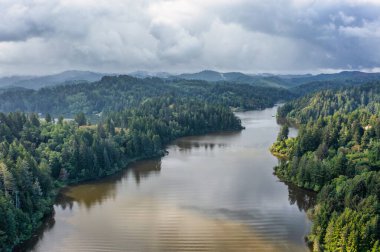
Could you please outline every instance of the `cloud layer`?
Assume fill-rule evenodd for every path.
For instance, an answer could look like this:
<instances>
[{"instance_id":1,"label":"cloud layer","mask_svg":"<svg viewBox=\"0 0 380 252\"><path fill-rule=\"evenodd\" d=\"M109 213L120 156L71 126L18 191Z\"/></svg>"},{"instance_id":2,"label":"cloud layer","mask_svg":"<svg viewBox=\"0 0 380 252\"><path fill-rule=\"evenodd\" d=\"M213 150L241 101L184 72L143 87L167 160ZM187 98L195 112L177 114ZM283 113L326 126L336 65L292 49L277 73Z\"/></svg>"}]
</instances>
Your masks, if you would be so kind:
<instances>
[{"instance_id":1,"label":"cloud layer","mask_svg":"<svg viewBox=\"0 0 380 252\"><path fill-rule=\"evenodd\" d=\"M40 74L60 71L68 69L84 69L106 72L127 72L136 70L165 71L175 72L214 69L225 71L266 72L295 72L320 71L324 69L371 69L380 67L380 1L374 0L233 0L70 0L0 0L0 74Z\"/></svg>"}]
</instances>

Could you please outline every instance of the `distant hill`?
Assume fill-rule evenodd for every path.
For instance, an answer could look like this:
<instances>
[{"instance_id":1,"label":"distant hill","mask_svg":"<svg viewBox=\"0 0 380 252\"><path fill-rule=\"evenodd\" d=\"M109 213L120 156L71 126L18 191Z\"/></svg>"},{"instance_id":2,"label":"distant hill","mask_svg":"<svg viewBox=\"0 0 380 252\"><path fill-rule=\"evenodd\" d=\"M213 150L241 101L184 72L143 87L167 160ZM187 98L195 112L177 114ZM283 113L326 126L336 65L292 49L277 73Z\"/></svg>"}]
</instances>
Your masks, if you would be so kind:
<instances>
[{"instance_id":1,"label":"distant hill","mask_svg":"<svg viewBox=\"0 0 380 252\"><path fill-rule=\"evenodd\" d=\"M290 91L282 88L264 87L260 87L244 84L224 82L222 83L208 82L199 80L184 80L182 79L170 80L158 78L137 78L126 75L108 76L102 77L100 81L96 81L91 83L79 83L75 85L58 85L44 88L37 90L17 88L10 88L0 93L0 111L4 112L19 111L43 113L49 113L55 116L63 115L70 116L83 112L93 116L101 112L117 111L121 111L127 108L134 108L139 106L148 99L156 97L166 97L189 98L193 99L245 110L250 109L261 109L273 106L276 102L286 100L295 97Z\"/></svg>"},{"instance_id":2,"label":"distant hill","mask_svg":"<svg viewBox=\"0 0 380 252\"><path fill-rule=\"evenodd\" d=\"M226 80L226 78L222 75L224 74L214 71L209 70L205 70L200 72L194 73L185 73L175 76L176 77L181 79L192 80L201 80L213 82Z\"/></svg>"},{"instance_id":3,"label":"distant hill","mask_svg":"<svg viewBox=\"0 0 380 252\"><path fill-rule=\"evenodd\" d=\"M274 75L252 75L246 74L239 72L229 72L223 73L209 70L205 70L200 72L194 73L187 73L173 76L180 79L193 80L202 80L212 82L219 82L223 81L235 83L248 84L256 86L281 87L288 87L292 84L287 80L278 77Z\"/></svg>"},{"instance_id":4,"label":"distant hill","mask_svg":"<svg viewBox=\"0 0 380 252\"><path fill-rule=\"evenodd\" d=\"M30 89L28 89L21 87L11 87L1 88L0 86L0 95L4 93L5 92L21 92L29 90Z\"/></svg>"},{"instance_id":5,"label":"distant hill","mask_svg":"<svg viewBox=\"0 0 380 252\"><path fill-rule=\"evenodd\" d=\"M137 71L129 73L128 75L141 79L154 77L164 79L168 79L201 80L211 82L227 82L244 84L248 84L256 86L283 87L287 87L291 86L289 81L273 75L250 75L239 72L233 72L221 73L216 71L206 70L196 73L186 73L177 75L173 75L166 72L159 72ZM62 84L99 81L103 76L108 75L114 76L117 74L105 74L87 71L80 71L72 70L56 74L43 76L13 76L0 78L0 88L20 87L38 90L43 87L54 86Z\"/></svg>"},{"instance_id":6,"label":"distant hill","mask_svg":"<svg viewBox=\"0 0 380 252\"><path fill-rule=\"evenodd\" d=\"M193 73L186 73L174 75L164 72L158 73L142 71L133 72L129 75L139 78L155 77L169 79L200 80L211 82L225 82L245 84L249 84L255 86L292 88L296 91L296 87L300 86L303 92L311 91L333 87L335 82L338 87L350 84L358 84L370 81L380 80L380 73L368 73L357 71L344 71L339 73L314 75L310 74L303 74L299 75L295 74L282 75L270 74L266 73L260 74L247 74L239 72L221 72L210 70L204 70L204 71ZM307 90L307 85L311 85L311 89Z\"/></svg>"},{"instance_id":7,"label":"distant hill","mask_svg":"<svg viewBox=\"0 0 380 252\"><path fill-rule=\"evenodd\" d=\"M242 83L256 86L271 87L279 87L288 89L297 95L302 95L313 92L326 89L336 89L349 86L357 86L366 83L371 83L380 81L380 73L369 73L358 71L344 71L337 73L311 75L313 74L289 75L259 74L250 75L237 72L225 73L221 73L213 71L205 71L198 73L185 75L185 78L198 78L207 77L211 77L219 81L224 80L233 83ZM183 77L184 75L179 75Z\"/></svg>"},{"instance_id":8,"label":"distant hill","mask_svg":"<svg viewBox=\"0 0 380 252\"><path fill-rule=\"evenodd\" d=\"M172 75L166 72L156 72L140 71L136 71L128 74L130 76L132 76L136 78L140 78L140 79L153 77L162 78L168 78L172 76Z\"/></svg>"},{"instance_id":9,"label":"distant hill","mask_svg":"<svg viewBox=\"0 0 380 252\"><path fill-rule=\"evenodd\" d=\"M298 95L302 95L313 92L326 89L335 89L344 87L349 86L355 86L360 85L365 83L369 83L373 82L380 81L380 73L367 73L355 71L345 71L340 73L332 74L323 74L307 77L298 78L289 80L296 84L296 85L290 89L294 93Z\"/></svg>"},{"instance_id":10,"label":"distant hill","mask_svg":"<svg viewBox=\"0 0 380 252\"><path fill-rule=\"evenodd\" d=\"M288 80L292 82L296 85L300 85L308 83L312 83L324 81L361 81L366 82L364 81L380 80L380 73L368 73L357 71L342 71L342 72L330 74L307 75L305 76L293 76L292 78L288 78Z\"/></svg>"},{"instance_id":11,"label":"distant hill","mask_svg":"<svg viewBox=\"0 0 380 252\"><path fill-rule=\"evenodd\" d=\"M248 83L253 84L256 78L256 77L239 72L229 72L223 73L215 71L207 70L205 70L200 72L194 73L185 73L178 75L174 76L181 79L192 80L202 80L211 82L226 81L231 82Z\"/></svg>"},{"instance_id":12,"label":"distant hill","mask_svg":"<svg viewBox=\"0 0 380 252\"><path fill-rule=\"evenodd\" d=\"M380 73L368 73L357 71L344 71L339 73L311 75L312 74L294 75L256 74L247 74L239 72L220 72L209 70L193 73L185 73L176 75L165 72L159 72L137 71L128 74L138 79L153 78L157 78L169 80L175 80L179 79L190 80L200 80L210 82L227 82L233 85L234 83L243 84L248 84L253 86L272 87L279 87L291 89L298 94L306 93L322 89L338 87L349 85L354 85L366 82L380 80ZM113 76L117 74L108 74L86 71L71 70L56 74L43 76L13 76L0 78L0 89L5 89L11 87L19 87L38 90L43 87L54 86L62 84L71 84L85 82L90 82L99 81L104 75Z\"/></svg>"},{"instance_id":13,"label":"distant hill","mask_svg":"<svg viewBox=\"0 0 380 252\"><path fill-rule=\"evenodd\" d=\"M44 87L57 85L66 83L87 82L99 81L105 74L92 72L88 71L82 71L72 70L70 71L65 71L61 73L51 75L41 76L18 76L6 77L0 78L0 87L4 88L7 87L20 87L32 89L38 89Z\"/></svg>"},{"instance_id":14,"label":"distant hill","mask_svg":"<svg viewBox=\"0 0 380 252\"><path fill-rule=\"evenodd\" d=\"M13 84L18 82L30 79L35 78L35 76L8 76L6 77L1 77L0 80L0 86L1 88L13 86Z\"/></svg>"}]
</instances>

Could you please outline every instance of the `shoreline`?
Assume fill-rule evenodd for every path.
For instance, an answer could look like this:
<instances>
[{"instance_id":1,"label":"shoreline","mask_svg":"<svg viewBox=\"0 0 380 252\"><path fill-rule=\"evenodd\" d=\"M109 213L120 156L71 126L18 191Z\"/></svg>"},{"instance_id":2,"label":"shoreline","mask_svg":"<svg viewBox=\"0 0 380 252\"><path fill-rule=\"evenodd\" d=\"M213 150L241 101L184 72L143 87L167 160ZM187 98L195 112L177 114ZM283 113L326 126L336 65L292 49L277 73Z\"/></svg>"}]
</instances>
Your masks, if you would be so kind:
<instances>
[{"instance_id":1,"label":"shoreline","mask_svg":"<svg viewBox=\"0 0 380 252\"><path fill-rule=\"evenodd\" d=\"M71 186L75 186L87 183L92 182L100 181L116 175L129 169L130 169L130 166L137 162L142 161L158 158L161 158L168 154L167 147L176 141L180 140L182 138L190 137L207 135L208 134L212 134L234 132L240 132L246 128L242 125L240 129L220 130L205 132L201 134L197 134L187 135L176 138L165 144L164 148L160 150L152 156L147 156L135 158L128 161L119 169L113 171L113 172L101 177L97 178L91 178L75 181L70 181L66 183L62 181L58 181L58 186L54 189L53 204L50 206L51 208L50 212L44 215L40 221L41 222L35 229L31 235L28 239L22 241L13 247L11 251L16 252L20 252L24 251L25 247L28 243L33 242L33 239L38 238L38 232L43 231L47 223L54 223L54 214L55 216L54 207L60 194L66 189Z\"/></svg>"}]
</instances>

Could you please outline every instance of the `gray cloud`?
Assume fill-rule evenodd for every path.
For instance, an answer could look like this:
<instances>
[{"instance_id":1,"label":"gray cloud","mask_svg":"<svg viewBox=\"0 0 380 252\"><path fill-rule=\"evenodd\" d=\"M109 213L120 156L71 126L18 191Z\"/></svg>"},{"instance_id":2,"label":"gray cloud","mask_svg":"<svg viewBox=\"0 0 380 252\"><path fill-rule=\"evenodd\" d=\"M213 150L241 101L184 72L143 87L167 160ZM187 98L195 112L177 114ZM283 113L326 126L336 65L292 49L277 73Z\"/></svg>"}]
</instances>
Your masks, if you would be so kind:
<instances>
[{"instance_id":1,"label":"gray cloud","mask_svg":"<svg viewBox=\"0 0 380 252\"><path fill-rule=\"evenodd\" d=\"M231 1L225 0L114 0L110 1L74 0L0 0L0 74L13 74L17 73L38 74L53 72L69 69L85 69L108 72L125 72L141 69L156 71L194 71L203 69L236 70L251 72L295 72L318 71L325 69L368 69L380 67L380 4L374 0L282 0L278 1L240 0Z\"/></svg>"}]
</instances>

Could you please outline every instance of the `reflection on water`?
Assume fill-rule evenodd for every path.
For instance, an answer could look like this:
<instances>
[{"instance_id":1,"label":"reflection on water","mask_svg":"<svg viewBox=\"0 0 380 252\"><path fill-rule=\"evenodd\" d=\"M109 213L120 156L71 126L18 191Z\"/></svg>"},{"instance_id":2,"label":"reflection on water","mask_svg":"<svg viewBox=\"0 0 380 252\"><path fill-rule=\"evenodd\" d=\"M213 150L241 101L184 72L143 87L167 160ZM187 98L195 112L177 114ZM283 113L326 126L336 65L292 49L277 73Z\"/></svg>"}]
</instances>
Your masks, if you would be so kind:
<instances>
[{"instance_id":1,"label":"reflection on water","mask_svg":"<svg viewBox=\"0 0 380 252\"><path fill-rule=\"evenodd\" d=\"M286 183L288 187L289 193L289 201L291 205L292 205L296 204L299 210L305 212L314 206L315 206L316 202L316 194L315 192L299 188L294 185Z\"/></svg>"},{"instance_id":2,"label":"reflection on water","mask_svg":"<svg viewBox=\"0 0 380 252\"><path fill-rule=\"evenodd\" d=\"M132 175L137 185L141 182L142 179L147 178L151 175L158 175L161 170L161 159L151 159L153 160L139 161L133 164L133 169L128 169L119 174L105 178L99 181L90 182L78 185L74 187L69 187L63 190L59 195L56 202L56 206L66 209L67 207L72 208L75 201L78 205L83 205L88 209L95 204L102 204L104 200L111 198L115 199L116 193L116 186L122 179L126 179Z\"/></svg>"},{"instance_id":3,"label":"reflection on water","mask_svg":"<svg viewBox=\"0 0 380 252\"><path fill-rule=\"evenodd\" d=\"M247 130L240 132L217 133L204 136L181 138L168 147L169 154L161 159L136 162L130 168L119 174L100 181L82 184L65 189L57 200L55 207L55 216L47 221L45 227L34 240L24 247L29 251L307 251L303 238L310 228L310 223L304 212L314 204L314 194L280 182L272 173L277 161L267 150L276 137L279 127L272 116L276 108L260 111L237 113Z\"/></svg>"},{"instance_id":4,"label":"reflection on water","mask_svg":"<svg viewBox=\"0 0 380 252\"><path fill-rule=\"evenodd\" d=\"M159 174L161 170L161 160L159 159L157 160L149 160L141 162L140 162L133 167L135 168L130 170L130 171L133 175L137 184L140 184L141 179L147 178L151 175L159 175Z\"/></svg>"},{"instance_id":5,"label":"reflection on water","mask_svg":"<svg viewBox=\"0 0 380 252\"><path fill-rule=\"evenodd\" d=\"M176 143L180 150L183 151L190 151L194 149L197 149L202 148L207 151L208 149L213 150L215 147L216 146L220 148L224 147L226 145L221 144L207 143L192 142L190 141L181 140Z\"/></svg>"},{"instance_id":6,"label":"reflection on water","mask_svg":"<svg viewBox=\"0 0 380 252\"><path fill-rule=\"evenodd\" d=\"M229 132L222 132L210 134L208 135L213 138L209 142L205 136L197 137L186 137L179 139L175 141L175 147L181 151L189 153L193 150L198 150L200 149L205 151L209 150L212 151L215 147L219 148L223 148L228 146L227 141L228 143L228 139L232 139L237 137L241 135L241 131L233 131Z\"/></svg>"}]
</instances>

